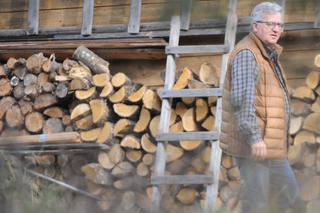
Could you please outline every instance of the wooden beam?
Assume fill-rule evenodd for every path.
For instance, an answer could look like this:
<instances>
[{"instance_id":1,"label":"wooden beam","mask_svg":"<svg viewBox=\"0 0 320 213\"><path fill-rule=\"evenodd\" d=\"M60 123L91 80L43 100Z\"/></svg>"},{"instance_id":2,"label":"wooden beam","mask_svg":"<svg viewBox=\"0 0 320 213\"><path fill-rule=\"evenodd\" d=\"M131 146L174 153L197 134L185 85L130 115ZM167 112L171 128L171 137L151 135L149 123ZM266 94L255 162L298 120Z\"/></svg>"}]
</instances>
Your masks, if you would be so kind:
<instances>
[{"instance_id":1,"label":"wooden beam","mask_svg":"<svg viewBox=\"0 0 320 213\"><path fill-rule=\"evenodd\" d=\"M314 28L320 28L320 0L316 0L315 16L314 24Z\"/></svg>"},{"instance_id":2,"label":"wooden beam","mask_svg":"<svg viewBox=\"0 0 320 213\"><path fill-rule=\"evenodd\" d=\"M40 0L29 0L28 17L28 33L32 35L36 35L38 34L39 26L39 10Z\"/></svg>"},{"instance_id":3,"label":"wooden beam","mask_svg":"<svg viewBox=\"0 0 320 213\"><path fill-rule=\"evenodd\" d=\"M189 140L217 140L219 137L219 133L216 131L202 131L200 132L190 132L172 133L160 133L156 136L156 140L159 141L170 141Z\"/></svg>"},{"instance_id":4,"label":"wooden beam","mask_svg":"<svg viewBox=\"0 0 320 213\"><path fill-rule=\"evenodd\" d=\"M139 33L140 29L140 25L141 9L142 1L140 0L131 0L130 10L130 14L128 26L128 33L130 33L134 34Z\"/></svg>"},{"instance_id":5,"label":"wooden beam","mask_svg":"<svg viewBox=\"0 0 320 213\"><path fill-rule=\"evenodd\" d=\"M209 175L194 175L190 176L180 175L172 175L170 176L151 176L151 184L181 184L212 184L213 182L213 177Z\"/></svg>"},{"instance_id":6,"label":"wooden beam","mask_svg":"<svg viewBox=\"0 0 320 213\"><path fill-rule=\"evenodd\" d=\"M81 35L86 36L91 35L92 33L93 16L94 6L94 0L83 0L83 9L82 20Z\"/></svg>"},{"instance_id":7,"label":"wooden beam","mask_svg":"<svg viewBox=\"0 0 320 213\"><path fill-rule=\"evenodd\" d=\"M190 21L192 9L192 0L183 0L185 1L181 1L181 9L180 13L181 21L181 29L184 30L189 30Z\"/></svg>"},{"instance_id":8,"label":"wooden beam","mask_svg":"<svg viewBox=\"0 0 320 213\"><path fill-rule=\"evenodd\" d=\"M202 97L217 96L221 96L222 94L222 90L219 88L204 88L200 89L188 89L170 90L166 90L164 89L160 90L160 97L163 98L168 98L173 97L171 98L182 97Z\"/></svg>"}]
</instances>

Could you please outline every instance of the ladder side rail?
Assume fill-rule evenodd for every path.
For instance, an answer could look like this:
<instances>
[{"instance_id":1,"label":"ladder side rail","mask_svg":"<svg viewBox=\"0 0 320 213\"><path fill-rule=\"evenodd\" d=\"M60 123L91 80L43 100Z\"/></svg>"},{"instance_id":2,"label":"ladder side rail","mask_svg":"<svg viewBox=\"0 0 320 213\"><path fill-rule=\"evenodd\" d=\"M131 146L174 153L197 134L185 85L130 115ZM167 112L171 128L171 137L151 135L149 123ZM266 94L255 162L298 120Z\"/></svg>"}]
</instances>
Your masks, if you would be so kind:
<instances>
[{"instance_id":1,"label":"ladder side rail","mask_svg":"<svg viewBox=\"0 0 320 213\"><path fill-rule=\"evenodd\" d=\"M139 33L140 29L140 25L141 13L142 0L131 0L130 11L129 21L128 25L127 32L131 34L135 34Z\"/></svg>"},{"instance_id":2,"label":"ladder side rail","mask_svg":"<svg viewBox=\"0 0 320 213\"><path fill-rule=\"evenodd\" d=\"M219 145L219 141L214 141L216 142L211 141L211 154L209 168L209 173L213 174L214 183L207 186L206 193L205 206L204 208L205 212L214 212L215 210L214 206L218 193L219 175L221 160L222 151ZM229 53L223 55L221 65L220 84L220 88L223 89L223 85L226 74L229 55L230 52L234 47L236 37L237 21L236 10L237 0L229 0L228 13L226 28L225 37L225 44L229 46ZM215 129L220 132L221 127L222 107L222 97L219 97L217 101L216 112Z\"/></svg>"},{"instance_id":3,"label":"ladder side rail","mask_svg":"<svg viewBox=\"0 0 320 213\"><path fill-rule=\"evenodd\" d=\"M40 0L29 0L28 15L28 33L31 35L37 35L39 31L39 12Z\"/></svg>"},{"instance_id":4,"label":"ladder side rail","mask_svg":"<svg viewBox=\"0 0 320 213\"><path fill-rule=\"evenodd\" d=\"M166 158L165 145L166 142L157 142L157 148L155 162L155 167L154 176L164 175L165 169ZM162 101L160 121L159 128L159 133L167 133L169 130L170 111L171 107L171 103L170 99L163 99ZM171 89L174 83L175 79L175 73L176 69L175 56L173 55L168 55L167 57L164 89ZM178 46L179 42L180 32L180 16L173 16L171 22L169 44L169 46ZM160 187L154 186L152 188L153 193L152 194L152 203L151 212L159 212L161 196L159 188Z\"/></svg>"},{"instance_id":5,"label":"ladder side rail","mask_svg":"<svg viewBox=\"0 0 320 213\"><path fill-rule=\"evenodd\" d=\"M181 9L180 13L181 19L181 29L184 30L189 30L190 25L190 21L192 9L192 0L185 0L180 2L181 4Z\"/></svg>"},{"instance_id":6,"label":"ladder side rail","mask_svg":"<svg viewBox=\"0 0 320 213\"><path fill-rule=\"evenodd\" d=\"M92 34L93 17L94 9L94 0L83 0L83 9L82 18L81 35L84 36L88 36Z\"/></svg>"}]
</instances>

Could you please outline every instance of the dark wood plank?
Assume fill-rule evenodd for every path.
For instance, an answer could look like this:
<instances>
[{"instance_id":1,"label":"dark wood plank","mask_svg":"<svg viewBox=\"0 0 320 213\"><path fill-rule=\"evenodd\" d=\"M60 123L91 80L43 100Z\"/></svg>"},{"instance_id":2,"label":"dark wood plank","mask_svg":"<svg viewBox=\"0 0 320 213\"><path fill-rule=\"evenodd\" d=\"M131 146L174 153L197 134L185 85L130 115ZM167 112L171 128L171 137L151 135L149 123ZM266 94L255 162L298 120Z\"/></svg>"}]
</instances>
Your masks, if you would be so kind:
<instances>
[{"instance_id":1,"label":"dark wood plank","mask_svg":"<svg viewBox=\"0 0 320 213\"><path fill-rule=\"evenodd\" d=\"M28 33L32 35L36 35L38 34L39 24L39 10L40 0L29 0L28 18Z\"/></svg>"},{"instance_id":2,"label":"dark wood plank","mask_svg":"<svg viewBox=\"0 0 320 213\"><path fill-rule=\"evenodd\" d=\"M88 36L86 35L91 35L92 31L93 18L94 4L94 0L83 0L83 7L82 20L81 35Z\"/></svg>"},{"instance_id":3,"label":"dark wood plank","mask_svg":"<svg viewBox=\"0 0 320 213\"><path fill-rule=\"evenodd\" d=\"M315 16L314 27L315 28L320 28L320 0L316 0Z\"/></svg>"},{"instance_id":4,"label":"dark wood plank","mask_svg":"<svg viewBox=\"0 0 320 213\"><path fill-rule=\"evenodd\" d=\"M128 33L132 33L134 34L139 33L140 29L140 25L141 9L142 1L140 0L131 0L130 10L130 14L128 26Z\"/></svg>"}]
</instances>

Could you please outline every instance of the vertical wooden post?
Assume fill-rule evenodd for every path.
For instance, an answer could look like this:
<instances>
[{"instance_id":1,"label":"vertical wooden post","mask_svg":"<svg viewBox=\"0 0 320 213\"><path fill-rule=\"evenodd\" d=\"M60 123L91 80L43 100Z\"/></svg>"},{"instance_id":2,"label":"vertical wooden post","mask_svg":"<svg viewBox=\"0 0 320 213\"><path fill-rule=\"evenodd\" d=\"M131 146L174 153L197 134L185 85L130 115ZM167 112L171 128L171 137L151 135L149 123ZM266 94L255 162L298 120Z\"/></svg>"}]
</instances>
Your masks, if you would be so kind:
<instances>
[{"instance_id":1,"label":"vertical wooden post","mask_svg":"<svg viewBox=\"0 0 320 213\"><path fill-rule=\"evenodd\" d=\"M156 158L155 159L154 176L160 176L164 175L165 169L166 158L165 143L167 142L158 141L157 146ZM165 97L162 101L161 114L158 134L164 133L168 133L169 131L170 112L171 106L171 100ZM171 89L174 83L176 69L175 56L171 54L167 56L166 67L165 80L164 89ZM170 47L178 46L179 42L180 32L180 16L173 16L171 22L169 44ZM152 201L152 205L151 212L154 213L160 212L159 211L161 197L160 193L159 186L153 186Z\"/></svg>"},{"instance_id":2,"label":"vertical wooden post","mask_svg":"<svg viewBox=\"0 0 320 213\"><path fill-rule=\"evenodd\" d=\"M181 12L180 10L181 16L181 29L184 30L189 30L190 21L192 9L192 0L184 0L182 1L181 2Z\"/></svg>"},{"instance_id":3,"label":"vertical wooden post","mask_svg":"<svg viewBox=\"0 0 320 213\"><path fill-rule=\"evenodd\" d=\"M140 29L140 25L141 9L142 1L140 0L131 0L130 10L130 14L128 26L128 33L130 33L134 34L139 33Z\"/></svg>"},{"instance_id":4,"label":"vertical wooden post","mask_svg":"<svg viewBox=\"0 0 320 213\"><path fill-rule=\"evenodd\" d=\"M92 33L93 16L94 6L94 0L83 0L83 9L82 20L81 35L86 36L91 35Z\"/></svg>"},{"instance_id":5,"label":"vertical wooden post","mask_svg":"<svg viewBox=\"0 0 320 213\"><path fill-rule=\"evenodd\" d=\"M316 0L315 16L314 24L314 28L320 28L320 0Z\"/></svg>"},{"instance_id":6,"label":"vertical wooden post","mask_svg":"<svg viewBox=\"0 0 320 213\"><path fill-rule=\"evenodd\" d=\"M39 26L39 10L40 0L29 0L28 17L28 32L32 35L36 35L38 34Z\"/></svg>"}]
</instances>

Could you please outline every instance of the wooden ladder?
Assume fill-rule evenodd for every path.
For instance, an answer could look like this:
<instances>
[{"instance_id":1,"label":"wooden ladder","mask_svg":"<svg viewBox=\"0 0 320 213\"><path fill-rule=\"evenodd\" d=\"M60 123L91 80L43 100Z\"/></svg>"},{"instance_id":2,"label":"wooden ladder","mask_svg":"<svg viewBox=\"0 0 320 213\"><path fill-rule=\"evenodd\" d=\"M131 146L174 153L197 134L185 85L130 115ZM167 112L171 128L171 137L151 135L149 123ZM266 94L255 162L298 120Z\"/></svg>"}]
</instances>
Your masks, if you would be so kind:
<instances>
[{"instance_id":1,"label":"wooden ladder","mask_svg":"<svg viewBox=\"0 0 320 213\"><path fill-rule=\"evenodd\" d=\"M166 64L165 80L164 89L159 93L162 100L162 104L158 136L156 136L157 144L154 173L151 178L152 190L152 212L160 212L160 202L161 198L159 185L180 184L202 184L206 185L206 195L204 212L214 212L214 206L218 191L219 174L221 158L221 151L218 140L221 123L222 105L222 96L223 84L226 73L228 59L230 51L234 48L237 22L236 9L237 0L229 0L227 22L225 32L225 39L223 45L205 45L183 46L178 46L181 27L180 20L180 16L173 16L171 21L169 45L166 48L167 59ZM174 133L169 133L169 127L171 103L171 98L186 97L207 97L210 96L218 96L215 118L215 131L211 131ZM171 90L175 79L176 66L175 58L176 54L223 54L221 63L220 88L190 89ZM190 176L184 175L165 175L166 157L165 142L181 141L179 140L195 140L210 141L211 145L211 154L209 168L209 175L194 175ZM180 15L185 19L181 21L183 30L187 30L190 16L191 4L192 0L189 0L189 6L184 7L190 10L186 15Z\"/></svg>"}]
</instances>

